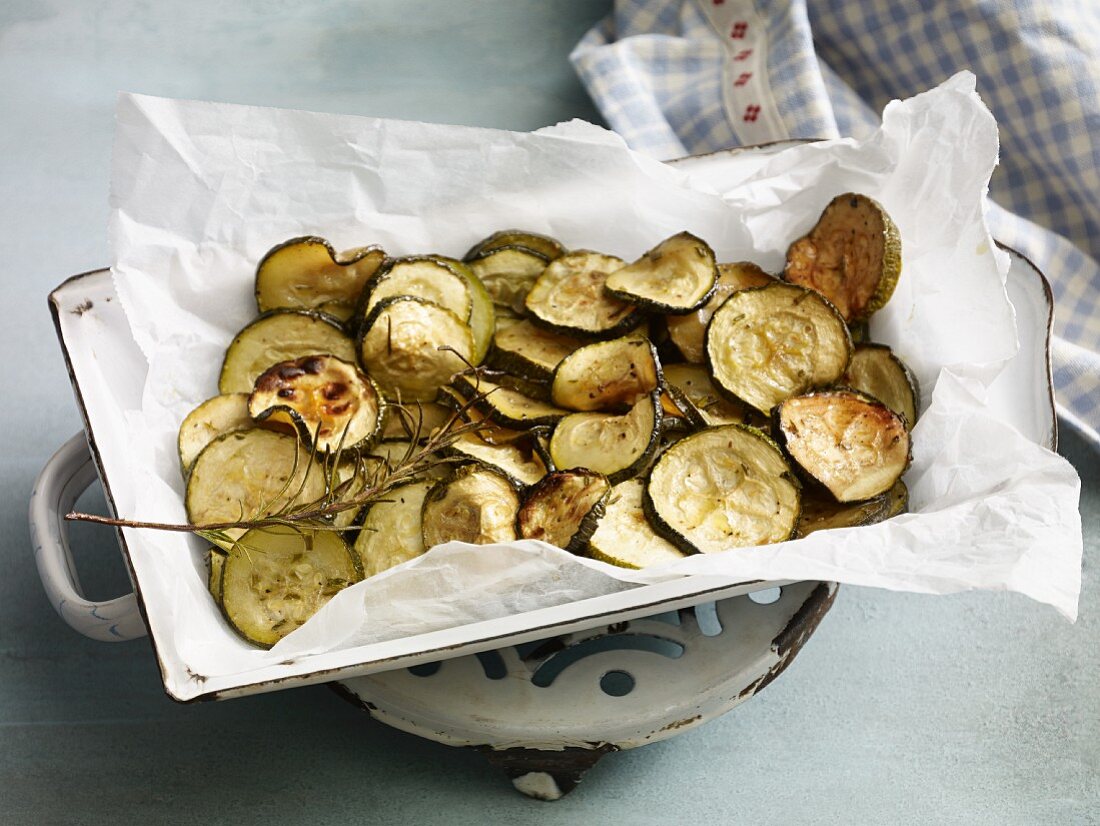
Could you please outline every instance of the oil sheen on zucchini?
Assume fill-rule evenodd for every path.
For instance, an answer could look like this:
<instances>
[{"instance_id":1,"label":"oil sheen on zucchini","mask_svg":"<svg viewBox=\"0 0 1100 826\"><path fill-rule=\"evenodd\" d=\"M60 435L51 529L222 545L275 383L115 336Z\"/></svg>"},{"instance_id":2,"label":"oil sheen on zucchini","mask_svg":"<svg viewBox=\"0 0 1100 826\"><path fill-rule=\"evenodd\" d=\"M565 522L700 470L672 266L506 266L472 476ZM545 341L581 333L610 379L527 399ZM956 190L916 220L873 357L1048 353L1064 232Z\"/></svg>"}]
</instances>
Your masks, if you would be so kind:
<instances>
[{"instance_id":1,"label":"oil sheen on zucchini","mask_svg":"<svg viewBox=\"0 0 1100 826\"><path fill-rule=\"evenodd\" d=\"M612 487L606 510L589 542L588 556L624 568L641 569L649 566L670 563L682 558L686 555L652 529L643 511L643 497L645 480L634 477Z\"/></svg>"},{"instance_id":2,"label":"oil sheen on zucchini","mask_svg":"<svg viewBox=\"0 0 1100 826\"><path fill-rule=\"evenodd\" d=\"M517 516L517 531L520 537L541 540L577 554L583 549L603 516L612 485L602 474L587 469L572 469L548 474L528 492Z\"/></svg>"},{"instance_id":3,"label":"oil sheen on zucchini","mask_svg":"<svg viewBox=\"0 0 1100 826\"><path fill-rule=\"evenodd\" d=\"M365 577L369 577L423 554L426 549L423 543L421 529L421 513L425 497L435 482L431 479L402 485L387 493L385 499L366 506L362 512L361 529L357 531L353 549L359 558Z\"/></svg>"},{"instance_id":4,"label":"oil sheen on zucchini","mask_svg":"<svg viewBox=\"0 0 1100 826\"><path fill-rule=\"evenodd\" d=\"M248 410L248 395L244 393L233 393L214 397L203 402L186 416L179 429L177 444L181 467L186 475L200 452L215 438L229 432L252 428L254 424Z\"/></svg>"},{"instance_id":5,"label":"oil sheen on zucchini","mask_svg":"<svg viewBox=\"0 0 1100 826\"><path fill-rule=\"evenodd\" d=\"M339 253L323 238L310 236L291 239L271 249L260 262L256 272L255 291L257 305L261 313L276 309L319 310L344 321L351 317L364 286L385 259L385 251L375 246L361 247Z\"/></svg>"},{"instance_id":6,"label":"oil sheen on zucchini","mask_svg":"<svg viewBox=\"0 0 1100 826\"><path fill-rule=\"evenodd\" d=\"M604 474L613 484L636 475L646 466L658 446L661 433L661 409L658 391L638 401L627 413L620 415L592 412L570 414L555 426L550 442L549 451L555 467L562 469L585 468Z\"/></svg>"},{"instance_id":7,"label":"oil sheen on zucchini","mask_svg":"<svg viewBox=\"0 0 1100 826\"><path fill-rule=\"evenodd\" d=\"M907 366L886 345L874 344L860 344L855 347L849 366L843 380L845 385L877 398L893 411L903 416L910 429L916 423L920 402L919 387L916 379Z\"/></svg>"},{"instance_id":8,"label":"oil sheen on zucchini","mask_svg":"<svg viewBox=\"0 0 1100 826\"><path fill-rule=\"evenodd\" d=\"M746 289L733 293L712 316L707 328L706 346L708 366L715 386L766 414L779 402L815 387L831 384L842 376L847 367L852 347L848 329L836 309L817 293L797 286L778 281L763 287Z\"/></svg>"},{"instance_id":9,"label":"oil sheen on zucchini","mask_svg":"<svg viewBox=\"0 0 1100 826\"><path fill-rule=\"evenodd\" d=\"M515 520L520 504L518 493L510 481L502 474L480 465L469 465L456 470L452 476L436 483L426 496L422 511L422 530L424 547L429 548L450 541L459 541L474 544L491 544L516 540Z\"/></svg>"},{"instance_id":10,"label":"oil sheen on zucchini","mask_svg":"<svg viewBox=\"0 0 1100 826\"><path fill-rule=\"evenodd\" d=\"M591 339L613 338L635 327L642 320L638 307L608 295L604 287L609 275L622 267L624 262L619 258L588 251L575 251L562 256L550 263L536 281L525 299L526 310L535 324L559 333Z\"/></svg>"},{"instance_id":11,"label":"oil sheen on zucchini","mask_svg":"<svg viewBox=\"0 0 1100 826\"><path fill-rule=\"evenodd\" d=\"M641 398L652 393L659 386L661 373L655 349L646 336L629 335L618 339L590 344L575 351L561 361L555 370L551 388L551 398L554 404L575 411L613 410L632 406Z\"/></svg>"},{"instance_id":12,"label":"oil sheen on zucchini","mask_svg":"<svg viewBox=\"0 0 1100 826\"><path fill-rule=\"evenodd\" d=\"M284 526L248 530L228 552L223 567L221 593L221 608L227 620L242 637L258 645L268 648L302 625L338 592L362 578L357 560L339 535L331 531L312 531Z\"/></svg>"},{"instance_id":13,"label":"oil sheen on zucchini","mask_svg":"<svg viewBox=\"0 0 1100 826\"><path fill-rule=\"evenodd\" d=\"M714 292L718 274L714 252L706 242L688 232L682 232L667 239L648 251L637 261L614 272L607 277L606 286L608 293L624 301L653 310L670 314L687 314L704 305Z\"/></svg>"},{"instance_id":14,"label":"oil sheen on zucchini","mask_svg":"<svg viewBox=\"0 0 1100 826\"><path fill-rule=\"evenodd\" d=\"M767 285L775 279L756 265L749 262L718 264L718 279L714 294L702 307L685 315L667 315L666 322L669 338L688 362L701 364L705 362L705 331L711 317L716 310L732 293L742 289Z\"/></svg>"},{"instance_id":15,"label":"oil sheen on zucchini","mask_svg":"<svg viewBox=\"0 0 1100 826\"><path fill-rule=\"evenodd\" d=\"M459 456L490 467L505 475L515 486L522 487L537 483L547 472L546 465L534 450L530 435L525 433L526 441L509 444L490 444L476 433L467 433L452 442L447 451L451 455Z\"/></svg>"},{"instance_id":16,"label":"oil sheen on zucchini","mask_svg":"<svg viewBox=\"0 0 1100 826\"><path fill-rule=\"evenodd\" d=\"M646 485L643 503L647 517L656 531L685 553L717 553L736 547L755 546L788 540L796 530L800 507L800 489L777 445L761 431L742 425L727 425L705 429L685 437L665 450L655 463Z\"/></svg>"},{"instance_id":17,"label":"oil sheen on zucchini","mask_svg":"<svg viewBox=\"0 0 1100 826\"><path fill-rule=\"evenodd\" d=\"M446 263L433 257L421 256L412 256L388 260L367 286L367 294L362 315L365 319L381 301L400 295L413 296L437 305L449 310L465 322L469 320L472 308L470 289L464 277Z\"/></svg>"}]
</instances>

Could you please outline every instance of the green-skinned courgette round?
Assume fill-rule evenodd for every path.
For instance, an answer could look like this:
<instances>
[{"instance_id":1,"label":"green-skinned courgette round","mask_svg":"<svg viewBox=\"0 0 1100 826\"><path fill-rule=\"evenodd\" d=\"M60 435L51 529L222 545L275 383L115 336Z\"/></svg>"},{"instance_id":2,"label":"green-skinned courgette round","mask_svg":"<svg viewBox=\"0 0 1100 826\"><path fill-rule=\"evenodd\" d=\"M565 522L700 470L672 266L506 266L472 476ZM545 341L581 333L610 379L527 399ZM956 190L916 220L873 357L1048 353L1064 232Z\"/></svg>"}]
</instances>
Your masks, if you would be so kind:
<instances>
[{"instance_id":1,"label":"green-skinned courgette round","mask_svg":"<svg viewBox=\"0 0 1100 826\"><path fill-rule=\"evenodd\" d=\"M843 384L877 398L893 411L903 416L910 430L916 422L920 405L919 386L915 377L906 365L886 345L874 344L860 344L855 347L849 366L843 379Z\"/></svg>"},{"instance_id":2,"label":"green-skinned courgette round","mask_svg":"<svg viewBox=\"0 0 1100 826\"><path fill-rule=\"evenodd\" d=\"M685 554L655 532L644 514L643 499L645 480L636 477L613 486L606 506L606 510L589 542L587 554L592 558L625 568L640 569L653 565L669 563L683 558Z\"/></svg>"},{"instance_id":3,"label":"green-skinned courgette round","mask_svg":"<svg viewBox=\"0 0 1100 826\"><path fill-rule=\"evenodd\" d=\"M848 388L811 393L787 399L773 413L774 429L786 452L806 475L824 486L838 502L856 502L866 500L888 491L900 479L910 462L910 438L904 419L874 398Z\"/></svg>"},{"instance_id":4,"label":"green-skinned courgette round","mask_svg":"<svg viewBox=\"0 0 1100 826\"><path fill-rule=\"evenodd\" d=\"M651 394L661 383L661 370L654 347L645 336L631 334L618 339L590 344L575 351L561 361L554 372L551 388L551 399L555 405L575 411L616 410L632 407L641 397Z\"/></svg>"},{"instance_id":5,"label":"green-skinned courgette round","mask_svg":"<svg viewBox=\"0 0 1100 826\"><path fill-rule=\"evenodd\" d=\"M455 314L430 302L407 296L397 296L385 300L378 304L364 323L359 340L360 362L387 398L407 403L417 401L434 401L441 386L448 383L452 375L464 369L473 358L474 344L470 328Z\"/></svg>"},{"instance_id":6,"label":"green-skinned courgette round","mask_svg":"<svg viewBox=\"0 0 1100 826\"><path fill-rule=\"evenodd\" d=\"M572 553L579 553L586 545L604 514L611 487L606 477L594 471L579 468L559 471L547 475L527 492L516 519L516 530L521 538L542 540Z\"/></svg>"},{"instance_id":7,"label":"green-skinned courgette round","mask_svg":"<svg viewBox=\"0 0 1100 826\"><path fill-rule=\"evenodd\" d=\"M468 322L473 338L473 354L470 362L475 365L481 364L490 349L495 329L495 310L492 298L484 285L471 269L464 263L455 259L438 255L431 255L430 257L449 266L466 281L469 289L472 305Z\"/></svg>"},{"instance_id":8,"label":"green-skinned courgette round","mask_svg":"<svg viewBox=\"0 0 1100 826\"><path fill-rule=\"evenodd\" d=\"M610 274L606 281L606 289L609 294L626 302L655 311L673 315L687 314L703 306L713 294L718 277L718 272L714 252L706 242L688 232L681 232L665 240L645 253L640 259Z\"/></svg>"},{"instance_id":9,"label":"green-skinned courgette round","mask_svg":"<svg viewBox=\"0 0 1100 826\"><path fill-rule=\"evenodd\" d=\"M685 360L692 363L705 364L705 332L711 316L730 294L739 290L766 285L776 280L756 265L749 262L718 264L718 279L714 294L701 308L684 315L668 315L665 320L669 337Z\"/></svg>"},{"instance_id":10,"label":"green-skinned courgette round","mask_svg":"<svg viewBox=\"0 0 1100 826\"><path fill-rule=\"evenodd\" d=\"M260 646L269 647L302 625L338 592L363 578L357 560L340 535L331 531L313 531L285 526L248 530L228 552L223 566L221 608L227 620L242 637Z\"/></svg>"},{"instance_id":11,"label":"green-skinned courgette round","mask_svg":"<svg viewBox=\"0 0 1100 826\"><path fill-rule=\"evenodd\" d=\"M526 295L548 263L548 258L526 247L513 245L495 248L481 253L465 262L485 286L497 306L522 314Z\"/></svg>"},{"instance_id":12,"label":"green-skinned courgette round","mask_svg":"<svg viewBox=\"0 0 1100 826\"><path fill-rule=\"evenodd\" d=\"M623 334L637 326L643 318L638 307L615 298L607 294L605 287L608 275L624 266L622 259L589 251L574 251L560 257L548 265L526 296L525 306L532 323L561 334L589 339L609 339Z\"/></svg>"},{"instance_id":13,"label":"green-skinned courgette round","mask_svg":"<svg viewBox=\"0 0 1100 826\"><path fill-rule=\"evenodd\" d=\"M554 370L563 359L585 343L577 338L542 329L525 320L498 330L494 336L494 344L489 360L494 367L508 371L517 376L531 380L548 382L552 380Z\"/></svg>"},{"instance_id":14,"label":"green-skinned courgette round","mask_svg":"<svg viewBox=\"0 0 1100 826\"><path fill-rule=\"evenodd\" d=\"M740 423L766 427L769 422L758 411L742 402L723 396L715 387L706 368L696 364L672 364L662 368L667 388L688 421L695 427L711 426Z\"/></svg>"},{"instance_id":15,"label":"green-skinned courgette round","mask_svg":"<svg viewBox=\"0 0 1100 826\"><path fill-rule=\"evenodd\" d=\"M516 540L515 518L520 506L519 496L513 484L503 474L482 465L475 464L458 468L452 476L436 483L425 497L422 512L422 531L424 544L427 549L449 541L459 541L474 544L491 544Z\"/></svg>"},{"instance_id":16,"label":"green-skinned courgette round","mask_svg":"<svg viewBox=\"0 0 1100 826\"><path fill-rule=\"evenodd\" d=\"M338 254L324 238L309 236L291 239L272 248L263 258L258 266L255 281L255 294L258 308L261 313L276 309L319 310L344 322L351 317L365 285L385 259L385 252L380 248L372 246L356 248Z\"/></svg>"},{"instance_id":17,"label":"green-skinned courgette round","mask_svg":"<svg viewBox=\"0 0 1100 826\"><path fill-rule=\"evenodd\" d=\"M852 346L847 326L835 308L816 292L794 285L776 281L768 286L735 291L715 312L707 327L706 345L708 368L717 388L767 414L778 402L816 387L831 384L842 376L848 364Z\"/></svg>"},{"instance_id":18,"label":"green-skinned courgette round","mask_svg":"<svg viewBox=\"0 0 1100 826\"><path fill-rule=\"evenodd\" d=\"M890 490L871 499L855 503L838 503L831 497L807 490L803 492L801 514L799 520L796 537L801 538L817 531L838 528L855 527L876 524L906 511L908 503L908 492L904 482L899 480Z\"/></svg>"},{"instance_id":19,"label":"green-skinned courgette round","mask_svg":"<svg viewBox=\"0 0 1100 826\"><path fill-rule=\"evenodd\" d=\"M646 467L658 447L661 435L661 414L660 393L656 391L640 399L627 413L620 415L591 412L570 414L555 425L548 449L556 468L586 468L604 474L614 484L634 476Z\"/></svg>"},{"instance_id":20,"label":"green-skinned courgette round","mask_svg":"<svg viewBox=\"0 0 1100 826\"><path fill-rule=\"evenodd\" d=\"M227 349L219 379L219 392L223 394L236 393L251 393L257 377L274 364L308 355L329 354L351 362L356 360L356 344L345 334L338 320L320 313L278 310L265 314L239 332Z\"/></svg>"},{"instance_id":21,"label":"green-skinned courgette round","mask_svg":"<svg viewBox=\"0 0 1100 826\"><path fill-rule=\"evenodd\" d=\"M220 606L221 600L222 574L226 555L226 550L213 546L207 550L207 588L215 602Z\"/></svg>"},{"instance_id":22,"label":"green-skinned courgette round","mask_svg":"<svg viewBox=\"0 0 1100 826\"><path fill-rule=\"evenodd\" d=\"M529 249L550 261L565 253L564 247L557 241L549 236L517 229L508 229L496 232L474 245L464 256L464 260L468 262L489 251L511 246L517 246Z\"/></svg>"},{"instance_id":23,"label":"green-skinned courgette round","mask_svg":"<svg viewBox=\"0 0 1100 826\"><path fill-rule=\"evenodd\" d=\"M761 545L788 540L794 534L800 510L800 488L778 446L762 432L750 427L735 424L709 428L685 437L665 450L655 462L646 485L643 506L650 523L657 532L685 553L718 553L733 548Z\"/></svg>"},{"instance_id":24,"label":"green-skinned courgette round","mask_svg":"<svg viewBox=\"0 0 1100 826\"><path fill-rule=\"evenodd\" d=\"M353 549L360 561L365 577L369 577L421 555L426 549L423 543L421 528L421 515L424 499L436 480L428 479L399 486L386 494L383 500L368 504L360 514L360 528L356 533Z\"/></svg>"},{"instance_id":25,"label":"green-skinned courgette round","mask_svg":"<svg viewBox=\"0 0 1100 826\"><path fill-rule=\"evenodd\" d=\"M445 451L449 455L462 457L490 467L506 476L517 487L525 487L535 484L547 474L546 465L535 450L529 433L524 433L525 440L511 443L490 443L475 433L467 433L453 441Z\"/></svg>"},{"instance_id":26,"label":"green-skinned courgette round","mask_svg":"<svg viewBox=\"0 0 1100 826\"><path fill-rule=\"evenodd\" d=\"M845 193L834 198L827 206L816 224L807 235L794 242L788 251L784 279L818 291L826 297L849 323L865 320L887 302L893 293L901 272L901 244L898 230L881 205L869 197L855 193Z\"/></svg>"},{"instance_id":27,"label":"green-skinned courgette round","mask_svg":"<svg viewBox=\"0 0 1100 826\"><path fill-rule=\"evenodd\" d=\"M476 404L489 420L506 427L524 429L539 425L553 424L568 415L569 411L531 397L486 377L463 374L455 376L452 385L464 398L471 399L481 393L482 399Z\"/></svg>"},{"instance_id":28,"label":"green-skinned courgette round","mask_svg":"<svg viewBox=\"0 0 1100 826\"><path fill-rule=\"evenodd\" d=\"M412 296L435 304L449 310L465 322L469 321L473 304L470 288L466 280L454 267L432 256L410 256L387 260L367 285L362 309L359 314L366 319L377 305L386 299L401 295Z\"/></svg>"},{"instance_id":29,"label":"green-skinned courgette round","mask_svg":"<svg viewBox=\"0 0 1100 826\"><path fill-rule=\"evenodd\" d=\"M213 397L203 402L187 415L180 426L177 442L178 454L182 470L186 476L199 453L214 439L229 432L255 427L248 410L248 393L233 393Z\"/></svg>"}]
</instances>

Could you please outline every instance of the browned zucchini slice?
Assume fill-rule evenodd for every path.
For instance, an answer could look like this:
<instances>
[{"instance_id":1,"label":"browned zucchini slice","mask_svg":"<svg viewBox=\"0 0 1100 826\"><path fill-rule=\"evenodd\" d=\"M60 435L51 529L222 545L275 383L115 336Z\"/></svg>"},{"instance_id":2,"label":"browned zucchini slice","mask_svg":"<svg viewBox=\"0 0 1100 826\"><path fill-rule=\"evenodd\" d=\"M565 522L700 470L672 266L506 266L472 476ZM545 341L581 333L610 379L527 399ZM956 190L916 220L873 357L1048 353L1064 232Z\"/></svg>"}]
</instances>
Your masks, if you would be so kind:
<instances>
[{"instance_id":1,"label":"browned zucchini slice","mask_svg":"<svg viewBox=\"0 0 1100 826\"><path fill-rule=\"evenodd\" d=\"M286 526L273 526L246 532L229 551L223 566L221 607L226 619L245 640L268 648L302 625L338 592L363 578L357 560L341 537L333 531L312 531Z\"/></svg>"},{"instance_id":2,"label":"browned zucchini slice","mask_svg":"<svg viewBox=\"0 0 1100 826\"><path fill-rule=\"evenodd\" d=\"M524 441L494 444L487 441L475 433L467 433L452 442L446 452L452 455L464 457L484 465L489 466L503 474L518 487L524 487L537 483L548 472L545 464L533 448L533 444L528 433L524 433Z\"/></svg>"},{"instance_id":3,"label":"browned zucchini slice","mask_svg":"<svg viewBox=\"0 0 1100 826\"><path fill-rule=\"evenodd\" d=\"M604 474L613 484L634 476L644 468L657 448L661 434L661 407L657 391L639 400L627 413L620 415L592 412L571 414L560 421L555 427L550 442L549 449L555 468L586 468Z\"/></svg>"},{"instance_id":4,"label":"browned zucchini slice","mask_svg":"<svg viewBox=\"0 0 1100 826\"><path fill-rule=\"evenodd\" d=\"M386 299L377 305L363 325L359 341L361 363L387 397L404 402L435 400L441 386L448 383L454 374L464 369L473 357L474 344L470 328L455 314L430 302L407 296L399 296Z\"/></svg>"},{"instance_id":5,"label":"browned zucchini slice","mask_svg":"<svg viewBox=\"0 0 1100 826\"><path fill-rule=\"evenodd\" d=\"M322 311L343 321L351 317L365 285L385 259L385 251L375 246L360 247L338 254L324 238L309 236L291 239L272 248L263 258L258 266L255 281L255 293L258 309L262 313L275 309L297 309Z\"/></svg>"},{"instance_id":6,"label":"browned zucchini slice","mask_svg":"<svg viewBox=\"0 0 1100 826\"><path fill-rule=\"evenodd\" d=\"M864 526L878 523L904 512L908 503L908 492L904 482L899 480L889 491L866 501L854 503L839 503L827 495L815 495L809 491L803 491L802 510L798 523L797 538L801 538L817 531L838 528Z\"/></svg>"},{"instance_id":7,"label":"browned zucchini slice","mask_svg":"<svg viewBox=\"0 0 1100 826\"><path fill-rule=\"evenodd\" d=\"M605 286L608 276L623 266L623 261L616 257L588 251L575 251L562 256L547 266L526 296L525 307L531 319L535 324L559 333L590 339L605 339L617 337L638 325L642 317L639 308L606 294Z\"/></svg>"},{"instance_id":8,"label":"browned zucchini slice","mask_svg":"<svg viewBox=\"0 0 1100 826\"><path fill-rule=\"evenodd\" d=\"M777 445L762 432L754 428L736 424L704 429L685 437L665 450L656 461L647 481L643 505L650 523L657 532L685 553L717 553L733 548L768 544L789 539L794 533L800 509L800 488Z\"/></svg>"},{"instance_id":9,"label":"browned zucchini slice","mask_svg":"<svg viewBox=\"0 0 1100 826\"><path fill-rule=\"evenodd\" d=\"M886 345L874 344L860 344L855 347L849 366L843 380L845 385L877 398L893 411L903 416L910 430L916 422L920 403L919 387L916 379L907 366Z\"/></svg>"},{"instance_id":10,"label":"browned zucchini slice","mask_svg":"<svg viewBox=\"0 0 1100 826\"><path fill-rule=\"evenodd\" d=\"M855 193L846 193L833 198L809 233L792 244L788 252L784 276L786 280L815 290L826 296L848 323L862 321L882 307L892 295L901 272L901 242L898 230L881 205L866 196Z\"/></svg>"},{"instance_id":11,"label":"browned zucchini slice","mask_svg":"<svg viewBox=\"0 0 1100 826\"><path fill-rule=\"evenodd\" d=\"M177 440L178 454L182 470L186 476L200 452L214 439L229 432L255 427L248 410L248 393L233 393L216 396L203 402L188 414L181 424Z\"/></svg>"},{"instance_id":12,"label":"browned zucchini slice","mask_svg":"<svg viewBox=\"0 0 1100 826\"><path fill-rule=\"evenodd\" d=\"M514 486L503 474L481 465L469 465L458 469L450 478L437 482L426 496L422 511L422 530L424 547L429 548L450 541L458 541L476 544L489 544L516 540L515 519L520 506L519 496Z\"/></svg>"},{"instance_id":13,"label":"browned zucchini slice","mask_svg":"<svg viewBox=\"0 0 1100 826\"><path fill-rule=\"evenodd\" d=\"M381 301L397 296L412 296L432 303L449 310L465 322L469 320L473 304L470 289L466 280L456 269L442 260L429 256L412 256L387 260L367 286L367 292L361 315L365 319Z\"/></svg>"},{"instance_id":14,"label":"browned zucchini slice","mask_svg":"<svg viewBox=\"0 0 1100 826\"><path fill-rule=\"evenodd\" d=\"M878 400L853 390L842 389L817 392L791 398L779 405L774 412L775 430L783 442L787 452L807 475L820 483L840 502L854 502L869 499L887 491L898 481L908 466L910 458L910 439L904 420Z\"/></svg>"},{"instance_id":15,"label":"browned zucchini slice","mask_svg":"<svg viewBox=\"0 0 1100 826\"><path fill-rule=\"evenodd\" d=\"M670 315L665 318L669 337L687 361L701 364L705 362L705 336L706 326L714 312L732 293L742 289L767 285L775 279L756 265L749 262L718 264L718 279L714 294L702 307L685 315Z\"/></svg>"},{"instance_id":16,"label":"browned zucchini slice","mask_svg":"<svg viewBox=\"0 0 1100 826\"><path fill-rule=\"evenodd\" d=\"M651 394L659 385L661 376L660 367L654 347L646 337L632 334L618 339L590 344L575 351L563 359L555 369L551 389L551 400L558 406L577 411L614 410L631 407L642 397Z\"/></svg>"},{"instance_id":17,"label":"browned zucchini slice","mask_svg":"<svg viewBox=\"0 0 1100 826\"><path fill-rule=\"evenodd\" d=\"M831 384L841 377L847 367L852 347L848 329L836 309L817 293L798 286L777 281L764 287L747 289L733 293L713 315L707 329L706 344L708 366L716 387L767 414L780 401L815 387Z\"/></svg>"},{"instance_id":18,"label":"browned zucchini slice","mask_svg":"<svg viewBox=\"0 0 1100 826\"><path fill-rule=\"evenodd\" d=\"M492 365L526 379L538 381L552 381L554 368L568 355L583 345L582 341L572 337L542 329L525 320L496 331L494 338L494 347L489 359Z\"/></svg>"},{"instance_id":19,"label":"browned zucchini slice","mask_svg":"<svg viewBox=\"0 0 1100 826\"><path fill-rule=\"evenodd\" d=\"M315 447L320 453L371 445L379 437L385 404L373 382L354 365L333 356L312 355L274 365L258 377L248 403L249 414L258 421L270 420L286 422L296 428L303 443Z\"/></svg>"},{"instance_id":20,"label":"browned zucchini slice","mask_svg":"<svg viewBox=\"0 0 1100 826\"><path fill-rule=\"evenodd\" d=\"M517 532L521 538L538 539L573 553L580 552L591 537L604 513L611 486L606 477L595 471L579 469L558 471L547 475L527 493L524 502L517 515Z\"/></svg>"},{"instance_id":21,"label":"browned zucchini slice","mask_svg":"<svg viewBox=\"0 0 1100 826\"><path fill-rule=\"evenodd\" d=\"M425 550L421 530L421 515L424 499L436 481L430 479L402 485L387 493L383 500L368 504L361 513L361 528L357 531L353 549L360 561L365 577L369 577L423 554Z\"/></svg>"},{"instance_id":22,"label":"browned zucchini slice","mask_svg":"<svg viewBox=\"0 0 1100 826\"><path fill-rule=\"evenodd\" d=\"M470 261L486 252L504 247L517 246L531 250L550 261L565 253L564 247L556 240L545 235L516 229L509 229L496 232L479 242L467 252L463 260Z\"/></svg>"},{"instance_id":23,"label":"browned zucchini slice","mask_svg":"<svg viewBox=\"0 0 1100 826\"><path fill-rule=\"evenodd\" d=\"M588 556L625 568L639 569L654 565L669 563L683 558L685 554L655 532L645 516L642 503L645 484L645 479L633 478L620 483L612 488L605 512L589 542Z\"/></svg>"},{"instance_id":24,"label":"browned zucchini slice","mask_svg":"<svg viewBox=\"0 0 1100 826\"><path fill-rule=\"evenodd\" d=\"M544 424L553 424L568 415L569 411L530 397L516 390L481 376L474 376L463 374L455 377L452 386L464 397L469 399L480 393L484 397L478 405L490 421L509 427L522 429Z\"/></svg>"},{"instance_id":25,"label":"browned zucchini slice","mask_svg":"<svg viewBox=\"0 0 1100 826\"><path fill-rule=\"evenodd\" d=\"M666 239L633 263L612 273L605 282L608 293L624 301L653 310L675 315L687 314L704 305L714 292L718 274L714 252L706 242L688 232L682 232Z\"/></svg>"},{"instance_id":26,"label":"browned zucchini slice","mask_svg":"<svg viewBox=\"0 0 1100 826\"><path fill-rule=\"evenodd\" d=\"M687 404L677 404L686 408L683 412L688 421L695 427L740 423L767 427L767 420L753 408L739 401L727 398L717 391L705 367L695 364L672 364L662 368L666 384L673 394L680 393Z\"/></svg>"},{"instance_id":27,"label":"browned zucchini slice","mask_svg":"<svg viewBox=\"0 0 1100 826\"><path fill-rule=\"evenodd\" d=\"M468 266L484 285L496 305L518 313L524 311L524 298L548 263L548 258L526 247L513 245L500 247L485 251L467 260Z\"/></svg>"},{"instance_id":28,"label":"browned zucchini slice","mask_svg":"<svg viewBox=\"0 0 1100 826\"><path fill-rule=\"evenodd\" d=\"M236 393L251 393L257 377L274 364L308 355L330 354L350 362L356 361L355 343L345 334L337 320L319 313L281 310L270 312L251 323L239 332L227 349L219 379L219 392L223 394Z\"/></svg>"}]
</instances>

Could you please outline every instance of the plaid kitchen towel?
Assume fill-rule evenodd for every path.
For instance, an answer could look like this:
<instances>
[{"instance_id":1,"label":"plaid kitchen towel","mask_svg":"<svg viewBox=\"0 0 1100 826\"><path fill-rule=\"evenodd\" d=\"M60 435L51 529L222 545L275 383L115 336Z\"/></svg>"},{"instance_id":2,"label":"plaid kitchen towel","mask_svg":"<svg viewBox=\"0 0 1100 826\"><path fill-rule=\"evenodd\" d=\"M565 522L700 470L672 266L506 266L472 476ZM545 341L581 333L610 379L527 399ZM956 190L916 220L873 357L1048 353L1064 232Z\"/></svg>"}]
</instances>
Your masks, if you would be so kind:
<instances>
[{"instance_id":1,"label":"plaid kitchen towel","mask_svg":"<svg viewBox=\"0 0 1100 826\"><path fill-rule=\"evenodd\" d=\"M609 124L634 148L664 159L787 138L865 136L878 126L878 113L890 99L910 97L967 68L977 74L979 91L1000 125L1001 162L990 186L996 204L989 215L992 234L1036 263L1052 282L1057 308L1053 360L1060 415L1099 446L1100 406L1100 147L1091 140L1090 130L1100 135L1100 7L1087 0L960 0L956 2L855 0L616 0L612 14L583 38L570 58Z\"/></svg>"}]
</instances>

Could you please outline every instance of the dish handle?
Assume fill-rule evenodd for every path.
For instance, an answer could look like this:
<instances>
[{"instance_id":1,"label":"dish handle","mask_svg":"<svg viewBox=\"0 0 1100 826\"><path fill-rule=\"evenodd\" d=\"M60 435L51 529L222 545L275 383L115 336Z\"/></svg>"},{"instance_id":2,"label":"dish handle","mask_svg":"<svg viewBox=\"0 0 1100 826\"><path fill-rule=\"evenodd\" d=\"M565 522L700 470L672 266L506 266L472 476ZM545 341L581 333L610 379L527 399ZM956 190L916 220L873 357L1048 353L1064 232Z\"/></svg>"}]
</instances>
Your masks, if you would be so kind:
<instances>
[{"instance_id":1,"label":"dish handle","mask_svg":"<svg viewBox=\"0 0 1100 826\"><path fill-rule=\"evenodd\" d=\"M85 636L99 641L118 642L139 638L147 634L136 595L132 592L112 600L97 602L86 599L78 580L69 542L69 527L64 517L72 508L81 494L97 479L97 471L82 431L67 441L47 462L37 479L30 499L29 514L31 541L40 578L51 603L65 622Z\"/></svg>"}]
</instances>

